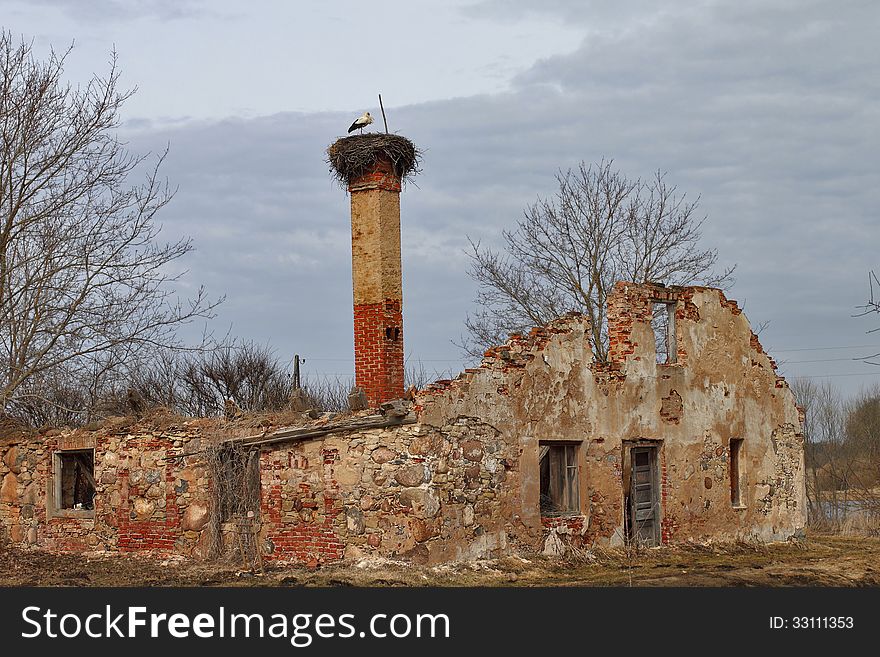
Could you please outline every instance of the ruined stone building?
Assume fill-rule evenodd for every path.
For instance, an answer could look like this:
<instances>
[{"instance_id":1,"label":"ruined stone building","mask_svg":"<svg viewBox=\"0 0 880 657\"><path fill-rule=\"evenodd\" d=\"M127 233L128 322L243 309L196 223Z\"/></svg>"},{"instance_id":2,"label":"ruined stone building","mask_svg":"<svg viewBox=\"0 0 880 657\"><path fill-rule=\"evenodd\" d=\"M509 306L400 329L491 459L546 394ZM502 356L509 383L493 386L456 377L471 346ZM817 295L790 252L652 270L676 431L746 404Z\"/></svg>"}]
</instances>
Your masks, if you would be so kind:
<instances>
[{"instance_id":1,"label":"ruined stone building","mask_svg":"<svg viewBox=\"0 0 880 657\"><path fill-rule=\"evenodd\" d=\"M243 542L264 560L321 562L375 555L408 558L426 563L541 551L557 554L570 545L672 544L688 540L787 539L806 524L802 423L791 392L735 302L715 288L618 283L608 304L609 359L603 363L593 362L587 318L573 313L488 350L480 366L419 390L408 405L384 402L403 397L403 343L399 205L401 170L378 142L361 141L377 153L370 167L350 177L357 386L363 390L367 408L345 417L322 417L297 427L247 427L212 419L175 420L162 423L112 417L99 428L44 431L34 436L7 437L0 445L0 541L58 551L165 552L201 558ZM652 320L660 309L668 319L663 336Z\"/></svg>"}]
</instances>

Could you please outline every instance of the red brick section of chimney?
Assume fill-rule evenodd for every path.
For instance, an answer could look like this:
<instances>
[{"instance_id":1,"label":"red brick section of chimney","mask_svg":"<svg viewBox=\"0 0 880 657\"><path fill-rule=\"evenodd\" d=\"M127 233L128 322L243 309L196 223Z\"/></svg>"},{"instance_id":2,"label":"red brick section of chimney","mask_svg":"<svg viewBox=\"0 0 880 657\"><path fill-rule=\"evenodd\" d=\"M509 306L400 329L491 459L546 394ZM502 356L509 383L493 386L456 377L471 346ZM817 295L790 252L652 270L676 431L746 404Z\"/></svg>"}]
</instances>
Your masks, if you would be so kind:
<instances>
[{"instance_id":1,"label":"red brick section of chimney","mask_svg":"<svg viewBox=\"0 0 880 657\"><path fill-rule=\"evenodd\" d=\"M350 182L352 234L352 265L354 309L355 369L356 385L365 391L370 407L374 408L386 401L403 397L404 369L399 197L401 182L388 159L380 159L371 170Z\"/></svg>"}]
</instances>

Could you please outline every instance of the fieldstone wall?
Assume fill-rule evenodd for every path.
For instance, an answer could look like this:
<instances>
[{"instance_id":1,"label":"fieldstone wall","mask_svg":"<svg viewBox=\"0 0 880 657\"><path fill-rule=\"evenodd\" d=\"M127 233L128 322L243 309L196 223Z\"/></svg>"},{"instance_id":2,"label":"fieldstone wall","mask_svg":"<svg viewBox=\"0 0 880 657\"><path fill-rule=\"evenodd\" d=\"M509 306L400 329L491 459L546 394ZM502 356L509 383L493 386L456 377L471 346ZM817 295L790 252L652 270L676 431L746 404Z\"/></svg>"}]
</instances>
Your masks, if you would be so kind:
<instances>
[{"instance_id":1,"label":"fieldstone wall","mask_svg":"<svg viewBox=\"0 0 880 657\"><path fill-rule=\"evenodd\" d=\"M424 563L502 555L509 550L518 478L518 451L516 443L502 441L496 429L472 418L456 418L440 428L417 424L329 437L275 448L262 454L262 536L268 558L309 562L374 555L402 557Z\"/></svg>"},{"instance_id":2,"label":"fieldstone wall","mask_svg":"<svg viewBox=\"0 0 880 657\"><path fill-rule=\"evenodd\" d=\"M372 555L407 558L424 563L502 555L511 548L518 474L518 446L501 440L497 430L473 418L457 418L441 427L414 424L329 435L325 437L263 447L260 457L260 507L255 523L264 559L316 563ZM51 432L6 446L0 476L3 482L0 525L12 543L56 551L159 552L204 559L210 555L213 480L200 449L215 440L209 427L185 424L161 429L142 426L107 427L95 431ZM93 510L56 510L52 505L53 453L57 450L94 449L97 487ZM221 523L221 547L235 548L234 523Z\"/></svg>"},{"instance_id":3,"label":"fieldstone wall","mask_svg":"<svg viewBox=\"0 0 880 657\"><path fill-rule=\"evenodd\" d=\"M54 430L7 445L0 473L6 487L0 501L0 523L13 543L61 551L134 551L147 550L170 551L193 556L205 556L206 541L202 540L209 502L209 484L203 468L193 463L193 457L186 459L167 458L199 446L200 429L196 426L173 426L160 429L147 426L129 426L126 420L119 418L99 430L66 432ZM96 492L93 510L56 509L53 498L54 476L53 455L57 450L94 449Z\"/></svg>"},{"instance_id":4,"label":"fieldstone wall","mask_svg":"<svg viewBox=\"0 0 880 657\"><path fill-rule=\"evenodd\" d=\"M45 458L45 449L40 445L35 445L33 449L24 449L14 443L8 443L0 465L0 542L5 540L15 543L36 543L35 517L39 506L37 465Z\"/></svg>"}]
</instances>

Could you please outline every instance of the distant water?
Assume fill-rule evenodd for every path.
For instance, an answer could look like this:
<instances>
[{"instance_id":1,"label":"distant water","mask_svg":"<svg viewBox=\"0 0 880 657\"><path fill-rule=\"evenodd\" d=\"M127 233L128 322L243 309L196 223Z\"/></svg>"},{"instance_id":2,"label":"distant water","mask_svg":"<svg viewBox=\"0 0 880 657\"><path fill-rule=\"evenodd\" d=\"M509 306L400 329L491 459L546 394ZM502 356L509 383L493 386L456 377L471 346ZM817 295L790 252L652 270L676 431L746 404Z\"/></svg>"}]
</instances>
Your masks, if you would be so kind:
<instances>
[{"instance_id":1,"label":"distant water","mask_svg":"<svg viewBox=\"0 0 880 657\"><path fill-rule=\"evenodd\" d=\"M871 511L880 512L880 501L866 500L851 500L827 500L820 503L819 507L822 513L825 518L840 518L852 514Z\"/></svg>"}]
</instances>

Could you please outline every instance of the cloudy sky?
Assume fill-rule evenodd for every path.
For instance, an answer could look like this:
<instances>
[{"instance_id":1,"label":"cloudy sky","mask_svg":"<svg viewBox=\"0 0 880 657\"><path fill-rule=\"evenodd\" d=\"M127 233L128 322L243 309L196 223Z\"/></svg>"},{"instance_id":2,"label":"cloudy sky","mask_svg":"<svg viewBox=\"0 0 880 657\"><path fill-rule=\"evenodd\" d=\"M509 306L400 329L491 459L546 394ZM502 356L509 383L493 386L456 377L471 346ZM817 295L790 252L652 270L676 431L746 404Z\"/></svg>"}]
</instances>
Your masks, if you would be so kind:
<instances>
[{"instance_id":1,"label":"cloudy sky","mask_svg":"<svg viewBox=\"0 0 880 657\"><path fill-rule=\"evenodd\" d=\"M312 375L349 376L353 369L348 198L330 179L323 152L364 109L378 114L377 93L382 93L391 129L410 138L425 152L423 174L402 195L405 326L408 358L431 371L461 368L458 339L475 290L467 275L466 237L492 244L537 197L553 194L555 171L608 157L631 178L665 170L668 181L702 202L705 246L718 248L720 265L737 264L736 281L728 295L743 304L753 324L770 321L760 338L788 376L822 377L849 392L880 381L880 369L852 359L880 350L880 333L868 334L880 317L853 318L868 294L868 271L880 269L877 210L880 206L880 46L876 37L880 8L873 0L754 0L665 3L568 0L496 0L333 2L154 0L0 0L0 25L31 40L39 53L76 44L66 67L73 83L106 71L110 50L117 50L124 84L139 88L124 108L122 132L134 151L171 150L164 172L180 192L162 215L166 236L192 235L197 249L187 260L187 285L228 297L215 320L217 330L271 344L283 359L301 353Z\"/></svg>"}]
</instances>

